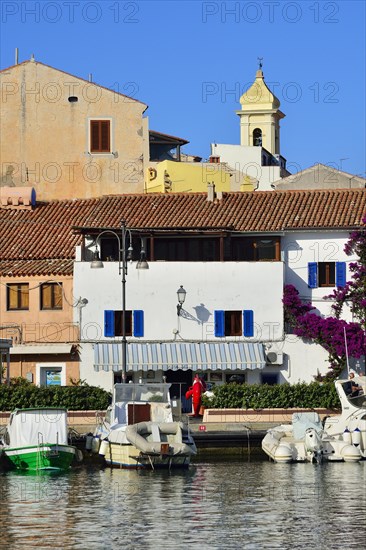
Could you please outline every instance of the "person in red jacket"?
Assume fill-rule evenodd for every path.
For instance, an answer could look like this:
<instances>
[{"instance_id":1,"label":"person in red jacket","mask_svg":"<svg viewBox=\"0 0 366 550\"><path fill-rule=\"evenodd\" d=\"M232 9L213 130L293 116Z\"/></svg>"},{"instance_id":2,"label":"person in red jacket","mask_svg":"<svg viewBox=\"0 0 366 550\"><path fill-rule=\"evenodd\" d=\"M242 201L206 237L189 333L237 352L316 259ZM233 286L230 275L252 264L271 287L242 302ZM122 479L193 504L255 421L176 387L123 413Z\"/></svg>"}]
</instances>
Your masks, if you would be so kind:
<instances>
[{"instance_id":1,"label":"person in red jacket","mask_svg":"<svg viewBox=\"0 0 366 550\"><path fill-rule=\"evenodd\" d=\"M202 395L206 390L206 385L204 381L200 378L198 374L196 374L194 379L193 384L186 393L186 399L193 397L193 408L195 417L200 417L199 413L201 405L202 399Z\"/></svg>"}]
</instances>

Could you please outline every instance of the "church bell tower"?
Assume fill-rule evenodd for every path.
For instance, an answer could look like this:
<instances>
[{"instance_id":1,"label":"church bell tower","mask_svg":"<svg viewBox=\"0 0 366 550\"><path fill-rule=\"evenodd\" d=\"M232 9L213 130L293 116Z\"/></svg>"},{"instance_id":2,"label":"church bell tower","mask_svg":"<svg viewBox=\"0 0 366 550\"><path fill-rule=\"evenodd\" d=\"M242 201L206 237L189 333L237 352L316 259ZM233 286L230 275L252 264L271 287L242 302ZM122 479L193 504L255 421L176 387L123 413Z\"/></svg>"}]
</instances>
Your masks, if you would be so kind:
<instances>
[{"instance_id":1,"label":"church bell tower","mask_svg":"<svg viewBox=\"0 0 366 550\"><path fill-rule=\"evenodd\" d=\"M264 148L269 151L272 155L280 154L280 120L286 116L279 110L280 102L269 89L265 83L262 68L262 63L260 58L259 68L256 73L256 77L254 83L240 98L241 110L235 112L240 118L240 145L245 146L259 146Z\"/></svg>"}]
</instances>

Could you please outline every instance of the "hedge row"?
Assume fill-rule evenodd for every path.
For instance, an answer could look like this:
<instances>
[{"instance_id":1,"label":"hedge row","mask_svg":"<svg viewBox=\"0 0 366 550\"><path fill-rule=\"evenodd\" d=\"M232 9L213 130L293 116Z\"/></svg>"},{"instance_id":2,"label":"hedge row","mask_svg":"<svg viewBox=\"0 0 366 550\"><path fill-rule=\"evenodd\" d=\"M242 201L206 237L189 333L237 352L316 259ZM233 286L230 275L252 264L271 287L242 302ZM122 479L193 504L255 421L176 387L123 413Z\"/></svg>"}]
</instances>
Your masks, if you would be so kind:
<instances>
[{"instance_id":1,"label":"hedge row","mask_svg":"<svg viewBox=\"0 0 366 550\"><path fill-rule=\"evenodd\" d=\"M101 388L86 385L80 386L66 386L38 387L30 384L28 385L13 385L9 386L3 385L0 386L0 411L11 411L17 408L46 407L64 407L70 410L105 410L109 405L111 398L111 394Z\"/></svg>"},{"instance_id":2,"label":"hedge row","mask_svg":"<svg viewBox=\"0 0 366 550\"><path fill-rule=\"evenodd\" d=\"M214 387L214 398L208 399L204 396L203 403L206 407L215 408L233 408L252 409L275 408L319 408L338 409L341 405L333 383L323 383L313 382L309 384L301 383L293 385L284 384L274 385L268 385L228 384Z\"/></svg>"}]
</instances>

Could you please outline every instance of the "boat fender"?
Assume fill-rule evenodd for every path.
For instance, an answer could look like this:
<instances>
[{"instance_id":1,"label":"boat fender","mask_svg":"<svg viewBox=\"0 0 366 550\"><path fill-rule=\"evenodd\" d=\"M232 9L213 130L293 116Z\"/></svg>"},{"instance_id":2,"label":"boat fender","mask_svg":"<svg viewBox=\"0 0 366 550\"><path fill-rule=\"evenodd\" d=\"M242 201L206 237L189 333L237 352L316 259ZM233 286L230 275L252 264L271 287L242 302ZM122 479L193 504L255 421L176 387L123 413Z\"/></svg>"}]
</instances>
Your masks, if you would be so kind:
<instances>
[{"instance_id":1,"label":"boat fender","mask_svg":"<svg viewBox=\"0 0 366 550\"><path fill-rule=\"evenodd\" d=\"M110 444L108 439L103 439L105 440L102 440L100 445L99 452L100 455L105 456L109 448L109 446Z\"/></svg>"},{"instance_id":2,"label":"boat fender","mask_svg":"<svg viewBox=\"0 0 366 550\"><path fill-rule=\"evenodd\" d=\"M358 427L352 433L352 444L357 447L361 442L361 432Z\"/></svg>"},{"instance_id":3,"label":"boat fender","mask_svg":"<svg viewBox=\"0 0 366 550\"><path fill-rule=\"evenodd\" d=\"M346 428L343 433L343 441L346 443L351 444L352 442L352 436L350 431Z\"/></svg>"},{"instance_id":4,"label":"boat fender","mask_svg":"<svg viewBox=\"0 0 366 550\"><path fill-rule=\"evenodd\" d=\"M86 435L85 448L87 451L91 451L92 450L92 446L93 440L94 437L92 433L89 433Z\"/></svg>"},{"instance_id":5,"label":"boat fender","mask_svg":"<svg viewBox=\"0 0 366 550\"><path fill-rule=\"evenodd\" d=\"M92 442L92 450L91 448L92 453L96 454L99 452L100 442L100 437L101 436L97 435L93 437Z\"/></svg>"}]
</instances>

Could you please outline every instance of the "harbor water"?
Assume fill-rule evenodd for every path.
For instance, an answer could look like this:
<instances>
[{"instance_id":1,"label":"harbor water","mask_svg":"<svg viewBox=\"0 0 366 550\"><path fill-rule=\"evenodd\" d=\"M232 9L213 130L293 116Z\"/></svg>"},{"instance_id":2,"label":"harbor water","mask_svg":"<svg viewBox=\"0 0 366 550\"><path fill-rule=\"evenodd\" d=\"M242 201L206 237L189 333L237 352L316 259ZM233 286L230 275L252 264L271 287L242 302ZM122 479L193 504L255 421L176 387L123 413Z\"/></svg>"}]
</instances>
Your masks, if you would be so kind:
<instances>
[{"instance_id":1,"label":"harbor water","mask_svg":"<svg viewBox=\"0 0 366 550\"><path fill-rule=\"evenodd\" d=\"M261 459L250 460L226 457L223 461L213 460L198 461L185 471L132 471L84 465L64 474L23 475L18 472L0 473L1 527L0 548L17 550L23 548L52 549L165 549L174 550L190 548L217 549L275 549L288 550L308 548L327 549L359 549L365 545L366 493L365 489L366 463L277 464Z\"/></svg>"}]
</instances>

